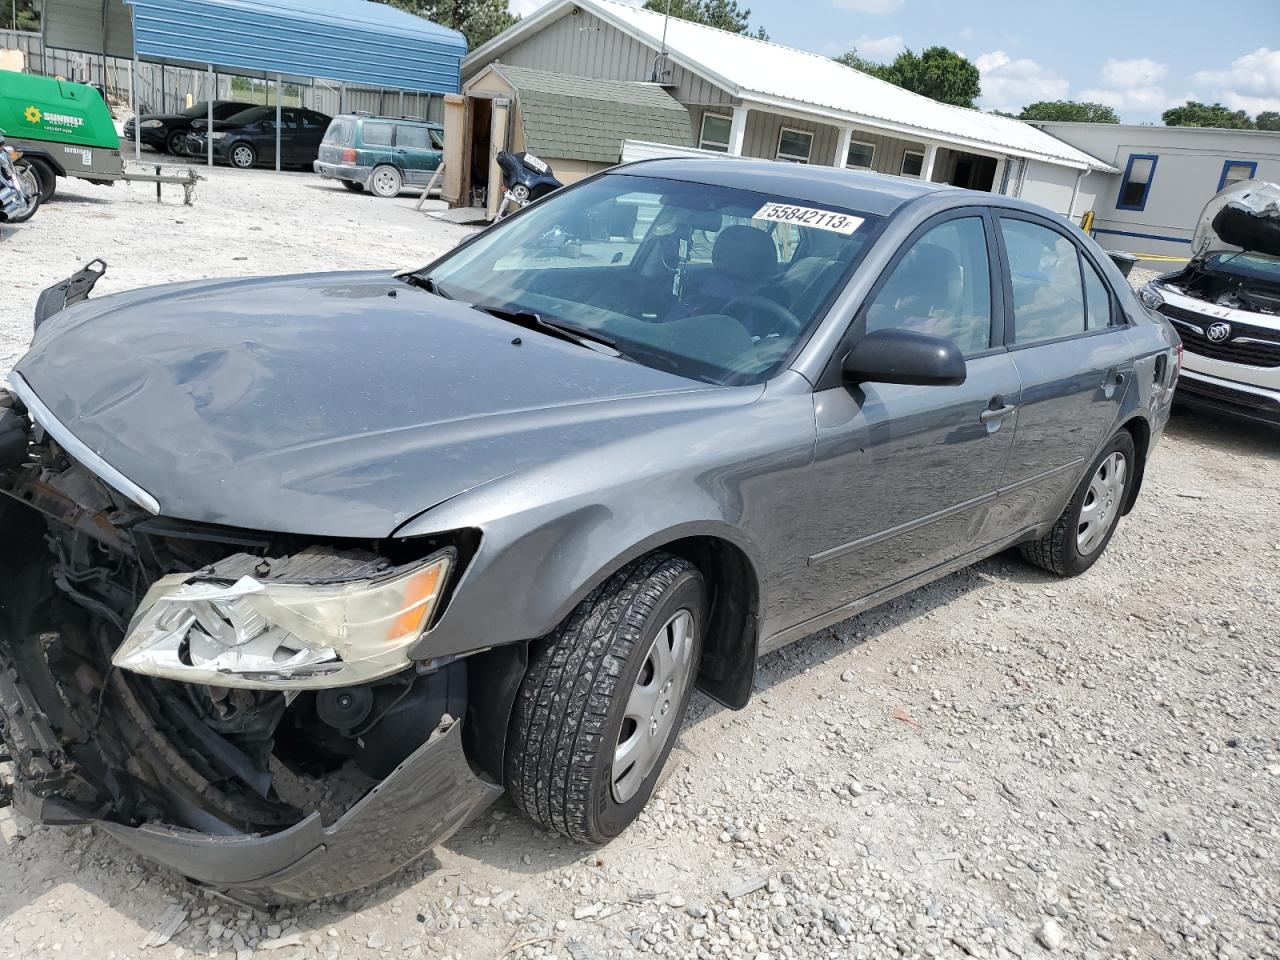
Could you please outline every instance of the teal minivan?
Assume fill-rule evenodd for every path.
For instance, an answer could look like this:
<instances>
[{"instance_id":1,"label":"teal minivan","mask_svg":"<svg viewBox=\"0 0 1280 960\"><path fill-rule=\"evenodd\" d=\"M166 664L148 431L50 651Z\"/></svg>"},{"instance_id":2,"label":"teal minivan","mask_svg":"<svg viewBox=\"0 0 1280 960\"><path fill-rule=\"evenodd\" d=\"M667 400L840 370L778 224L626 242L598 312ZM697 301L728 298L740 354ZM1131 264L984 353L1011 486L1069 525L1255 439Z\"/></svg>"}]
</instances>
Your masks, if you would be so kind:
<instances>
[{"instance_id":1,"label":"teal minivan","mask_svg":"<svg viewBox=\"0 0 1280 960\"><path fill-rule=\"evenodd\" d=\"M345 187L357 193L367 188L378 197L396 197L405 186L425 187L442 162L444 145L443 127L439 124L411 118L373 116L365 114L345 114L334 118L325 133L314 168L323 178L340 180Z\"/></svg>"}]
</instances>

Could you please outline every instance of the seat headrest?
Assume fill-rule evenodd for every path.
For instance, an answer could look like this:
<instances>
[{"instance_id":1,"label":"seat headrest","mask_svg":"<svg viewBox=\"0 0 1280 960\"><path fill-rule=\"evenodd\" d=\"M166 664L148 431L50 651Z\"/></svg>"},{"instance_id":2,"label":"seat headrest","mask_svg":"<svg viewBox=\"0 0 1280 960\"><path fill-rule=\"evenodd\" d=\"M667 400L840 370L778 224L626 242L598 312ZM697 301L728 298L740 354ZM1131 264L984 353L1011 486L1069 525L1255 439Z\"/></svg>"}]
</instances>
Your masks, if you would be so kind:
<instances>
[{"instance_id":1,"label":"seat headrest","mask_svg":"<svg viewBox=\"0 0 1280 960\"><path fill-rule=\"evenodd\" d=\"M716 269L733 277L744 280L761 280L773 277L778 269L777 249L771 236L762 230L743 225L732 225L721 231L717 237L712 254L712 262Z\"/></svg>"}]
</instances>

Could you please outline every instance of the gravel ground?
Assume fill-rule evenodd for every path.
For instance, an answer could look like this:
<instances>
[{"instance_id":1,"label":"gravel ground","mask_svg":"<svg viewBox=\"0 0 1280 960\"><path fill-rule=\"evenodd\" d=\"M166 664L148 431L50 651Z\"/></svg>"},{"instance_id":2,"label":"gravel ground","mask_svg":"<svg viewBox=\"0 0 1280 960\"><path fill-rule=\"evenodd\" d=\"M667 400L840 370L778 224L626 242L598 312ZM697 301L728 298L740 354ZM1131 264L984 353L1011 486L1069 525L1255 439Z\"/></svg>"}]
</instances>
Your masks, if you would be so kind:
<instances>
[{"instance_id":1,"label":"gravel ground","mask_svg":"<svg viewBox=\"0 0 1280 960\"><path fill-rule=\"evenodd\" d=\"M92 829L49 829L0 811L0 957L440 958L780 957L1279 957L1280 945L1280 717L1275 650L1280 558L1280 436L1232 422L1180 413L1158 451L1140 503L1089 575L1063 582L1002 555L814 636L763 660L753 703L736 714L696 698L666 781L639 823L608 847L582 848L535 828L504 801L409 871L371 892L344 901L267 914L242 908L150 868ZM0 275L20 277L0 302L0 371L20 354L35 293L96 254L114 263L102 292L181 277L420 262L465 234L396 204L355 196L305 177L217 172L193 208L154 205L145 189L73 187L0 246Z\"/></svg>"}]
</instances>

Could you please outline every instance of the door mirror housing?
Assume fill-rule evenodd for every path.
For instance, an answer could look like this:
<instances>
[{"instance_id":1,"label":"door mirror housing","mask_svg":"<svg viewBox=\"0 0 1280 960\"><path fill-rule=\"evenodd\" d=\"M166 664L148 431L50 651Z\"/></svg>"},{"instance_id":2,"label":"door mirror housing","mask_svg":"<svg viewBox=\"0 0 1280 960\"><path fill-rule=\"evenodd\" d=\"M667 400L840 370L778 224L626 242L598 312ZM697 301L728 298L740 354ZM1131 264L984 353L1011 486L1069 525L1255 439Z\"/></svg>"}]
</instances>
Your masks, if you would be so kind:
<instances>
[{"instance_id":1,"label":"door mirror housing","mask_svg":"<svg viewBox=\"0 0 1280 960\"><path fill-rule=\"evenodd\" d=\"M959 348L949 340L903 329L883 329L870 332L857 342L844 359L842 369L845 382L850 384L885 383L927 386L958 385L965 383L967 374L965 360Z\"/></svg>"}]
</instances>

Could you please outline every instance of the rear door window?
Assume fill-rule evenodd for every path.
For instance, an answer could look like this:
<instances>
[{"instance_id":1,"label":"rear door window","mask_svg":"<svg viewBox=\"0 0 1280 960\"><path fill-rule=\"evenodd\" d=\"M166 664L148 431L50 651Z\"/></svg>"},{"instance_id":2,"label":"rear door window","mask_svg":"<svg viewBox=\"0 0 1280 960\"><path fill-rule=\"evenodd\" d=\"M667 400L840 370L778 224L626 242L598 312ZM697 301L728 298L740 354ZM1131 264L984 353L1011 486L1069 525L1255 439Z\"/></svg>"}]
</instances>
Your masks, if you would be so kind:
<instances>
[{"instance_id":1,"label":"rear door window","mask_svg":"<svg viewBox=\"0 0 1280 960\"><path fill-rule=\"evenodd\" d=\"M1048 227L1024 220L1000 218L1000 227L1008 257L1013 298L1015 343L1021 344L1056 339L1085 332L1086 314L1079 254L1075 245L1067 237Z\"/></svg>"},{"instance_id":2,"label":"rear door window","mask_svg":"<svg viewBox=\"0 0 1280 960\"><path fill-rule=\"evenodd\" d=\"M430 137L430 141L433 148L437 150L444 150L444 138L443 131L433 128L429 130Z\"/></svg>"},{"instance_id":3,"label":"rear door window","mask_svg":"<svg viewBox=\"0 0 1280 960\"><path fill-rule=\"evenodd\" d=\"M1086 259L1082 258L1084 277L1086 305L1086 325L1089 330L1101 329L1111 326L1113 317L1110 297L1105 283L1094 266Z\"/></svg>"},{"instance_id":4,"label":"rear door window","mask_svg":"<svg viewBox=\"0 0 1280 960\"><path fill-rule=\"evenodd\" d=\"M365 123L362 128L361 137L363 144L367 146L391 146L393 142L394 125L389 123Z\"/></svg>"}]
</instances>

